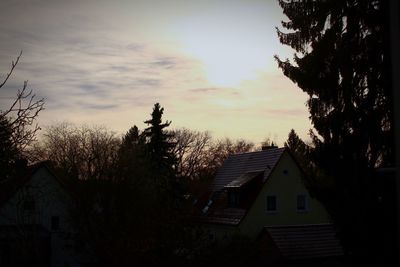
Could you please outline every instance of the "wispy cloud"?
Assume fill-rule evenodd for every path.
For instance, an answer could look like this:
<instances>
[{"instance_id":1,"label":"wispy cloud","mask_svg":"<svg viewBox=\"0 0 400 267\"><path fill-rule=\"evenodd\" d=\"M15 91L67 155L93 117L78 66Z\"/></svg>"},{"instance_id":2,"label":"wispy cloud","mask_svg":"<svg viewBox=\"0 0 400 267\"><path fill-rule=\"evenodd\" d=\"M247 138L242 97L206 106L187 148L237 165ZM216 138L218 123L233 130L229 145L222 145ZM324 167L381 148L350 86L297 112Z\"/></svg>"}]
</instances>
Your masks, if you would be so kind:
<instances>
[{"instance_id":1,"label":"wispy cloud","mask_svg":"<svg viewBox=\"0 0 400 267\"><path fill-rule=\"evenodd\" d=\"M29 80L29 85L38 96L46 98L46 110L40 114L40 122L47 124L53 121L68 120L72 122L106 123L115 130L124 131L134 124L141 126L148 117L155 102L160 102L165 108L166 118L172 119L175 126L183 126L203 130L213 130L219 136L258 138L266 128L284 137L290 128L303 127L307 119L304 96L278 71L272 73L261 73L257 79L245 82L234 88L211 86L207 79L206 65L200 60L184 53L180 43L172 39L173 35L167 28L167 24L183 14L188 18L197 10L201 10L200 14L208 14L208 5L192 2L175 6L162 1L151 1L157 8L142 1L118 1L114 2L85 0L58 1L38 0L3 0L0 21L0 74L7 73L11 63L22 49L23 56L7 86L0 90L0 104L2 109L14 96L17 89L21 88L24 80ZM235 14L241 14L243 7L254 2L243 1ZM213 50L216 40L209 39L205 45ZM218 36L224 45L228 42L222 36ZM220 22L219 18L211 22L216 26ZM238 25L247 22L238 17ZM248 59L247 52L238 57ZM204 21L201 16L197 16L199 23ZM231 58L229 62L241 63ZM177 26L189 27L178 22ZM190 33L196 35L190 26ZM247 42L246 47L252 44Z\"/></svg>"}]
</instances>

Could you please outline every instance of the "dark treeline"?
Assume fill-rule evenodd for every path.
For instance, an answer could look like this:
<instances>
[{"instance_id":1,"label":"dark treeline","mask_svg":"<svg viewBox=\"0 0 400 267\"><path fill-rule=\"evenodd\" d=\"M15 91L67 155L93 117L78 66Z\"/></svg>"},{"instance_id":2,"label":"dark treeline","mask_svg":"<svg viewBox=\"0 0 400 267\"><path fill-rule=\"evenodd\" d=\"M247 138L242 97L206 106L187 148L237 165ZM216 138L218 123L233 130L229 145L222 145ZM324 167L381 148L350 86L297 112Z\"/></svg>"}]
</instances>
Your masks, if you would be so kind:
<instances>
[{"instance_id":1,"label":"dark treeline","mask_svg":"<svg viewBox=\"0 0 400 267\"><path fill-rule=\"evenodd\" d=\"M88 249L102 266L130 266L134 263L144 263L151 266L158 266L168 264L193 264L206 254L211 258L212 252L209 240L194 234L196 229L191 218L193 199L206 191L218 168L230 154L245 152L255 149L254 144L243 140L233 141L229 139L214 140L208 132L199 132L183 128L170 130L171 123L162 119L164 109L157 103L154 107L150 118L144 122L149 126L142 130L133 125L122 138L106 128L95 126L78 126L66 123L57 124L46 128L40 140L30 147L27 153L31 162L50 161L57 173L67 181L76 198L76 206L70 211L78 232L78 239L82 244L82 249Z\"/></svg>"},{"instance_id":2,"label":"dark treeline","mask_svg":"<svg viewBox=\"0 0 400 267\"><path fill-rule=\"evenodd\" d=\"M0 179L10 179L26 161L50 160L59 173L68 179L75 191L78 205L72 212L83 246L89 248L103 266L130 265L135 262L144 262L148 265L171 265L218 262L226 255L224 265L243 264L232 251L241 251L242 257L255 252L246 240L239 239L230 245L231 253L208 249L202 239L195 235L187 215L191 213L190 196L202 191L228 155L254 149L254 145L245 141L214 140L209 133L182 129L170 130L170 121L163 121L163 108L156 103L150 118L146 119L147 128L143 129L133 126L122 139L109 130L99 127L80 127L68 124L53 125L46 129L42 139L32 147L38 128L31 124L43 108L44 100L36 100L26 88L26 82L11 108L0 111ZM382 260L390 260L394 253L395 213L393 209L385 210L395 202L395 195L383 189L390 187L390 180L379 179L379 169L394 167L394 122L391 74L390 35L388 1L380 0L278 1L288 19L277 32L280 42L297 50L293 61L276 58L279 68L308 95L307 105L313 126L310 132L311 141L307 143L300 139L294 131L290 132L286 145L307 174L304 181L312 195L323 203L331 215L343 245L350 266L384 265ZM5 84L19 59L16 60L0 88Z\"/></svg>"},{"instance_id":3,"label":"dark treeline","mask_svg":"<svg viewBox=\"0 0 400 267\"><path fill-rule=\"evenodd\" d=\"M164 109L156 102L149 119L144 122L149 126L141 131L137 126L132 126L122 138L106 128L99 126L79 126L67 123L60 123L47 127L38 141L36 135L40 128L34 123L44 106L44 99L37 100L25 84L8 110L0 111L0 177L2 183L8 183L17 176L21 175L30 163L47 161L58 176L62 179L73 196L74 204L70 211L72 222L76 231L75 247L95 260L97 266L130 266L134 265L165 266L209 265L217 261L230 262L235 266L243 265L247 255L253 255L251 241L241 237L233 238L232 245L225 248L216 247L198 225L193 223L193 199L205 192L216 172L228 155L250 151L256 149L253 143L242 140L235 141L228 139L215 140L210 133L195 131L183 128L169 129L171 122L162 120ZM19 56L2 85L3 86L18 62ZM231 250L242 251L242 254L232 255Z\"/></svg>"},{"instance_id":4,"label":"dark treeline","mask_svg":"<svg viewBox=\"0 0 400 267\"><path fill-rule=\"evenodd\" d=\"M355 265L387 265L394 258L395 208L394 180L384 179L378 174L382 168L394 170L394 130L393 93L391 72L390 31L389 1L379 0L305 1L278 1L288 19L277 32L280 42L291 47L296 51L293 61L283 60L276 56L279 68L309 96L307 104L314 129L310 131L311 143L307 144L298 137L294 131L290 133L287 145L297 157L308 174L307 184L312 194L324 203L336 225L339 235L348 255Z\"/></svg>"}]
</instances>

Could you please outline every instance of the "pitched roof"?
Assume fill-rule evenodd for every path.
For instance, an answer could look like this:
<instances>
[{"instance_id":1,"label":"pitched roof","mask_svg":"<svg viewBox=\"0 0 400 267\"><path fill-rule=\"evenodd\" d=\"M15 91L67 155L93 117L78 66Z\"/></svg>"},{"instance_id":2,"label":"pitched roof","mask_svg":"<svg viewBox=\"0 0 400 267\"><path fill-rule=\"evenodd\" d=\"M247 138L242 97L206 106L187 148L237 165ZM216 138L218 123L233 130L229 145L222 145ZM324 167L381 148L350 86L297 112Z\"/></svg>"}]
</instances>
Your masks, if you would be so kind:
<instances>
[{"instance_id":1,"label":"pitched roof","mask_svg":"<svg viewBox=\"0 0 400 267\"><path fill-rule=\"evenodd\" d=\"M202 216L198 218L198 221L203 222L215 224L221 224L230 225L234 226L240 223L240 222L247 212L247 210L246 209L234 208L227 208L225 209L217 209L208 216Z\"/></svg>"},{"instance_id":2,"label":"pitched roof","mask_svg":"<svg viewBox=\"0 0 400 267\"><path fill-rule=\"evenodd\" d=\"M211 194L208 203L203 209L203 215L197 219L202 222L232 225L238 225L246 215L251 206L271 173L277 164L282 155L285 150L284 148L271 148L267 150L238 154L229 156L217 173L211 187ZM238 188L244 186L250 182L254 182L256 186L251 189L250 197L239 207L233 208L227 208L228 195L225 189Z\"/></svg>"},{"instance_id":3,"label":"pitched roof","mask_svg":"<svg viewBox=\"0 0 400 267\"><path fill-rule=\"evenodd\" d=\"M279 250L281 255L286 259L293 260L297 259L318 258L327 257L342 256L344 253L339 241L336 236L334 228L332 224L318 224L316 225L306 225L284 226L277 226L265 227L266 232L273 241L275 245Z\"/></svg>"},{"instance_id":4,"label":"pitched roof","mask_svg":"<svg viewBox=\"0 0 400 267\"><path fill-rule=\"evenodd\" d=\"M38 170L42 168L46 168L60 184L60 185L70 193L73 192L65 179L61 179L59 175L55 175L54 171L50 165L49 161L43 161L31 165L27 167L25 171L20 171L16 176L5 181L0 182L0 207L4 205L15 193L31 179Z\"/></svg>"},{"instance_id":5,"label":"pitched roof","mask_svg":"<svg viewBox=\"0 0 400 267\"><path fill-rule=\"evenodd\" d=\"M259 171L255 172L246 172L236 179L235 179L223 187L226 188L239 188L251 181L259 175L263 174L263 171Z\"/></svg>"},{"instance_id":6,"label":"pitched roof","mask_svg":"<svg viewBox=\"0 0 400 267\"><path fill-rule=\"evenodd\" d=\"M216 176L212 184L212 192L218 191L222 189L227 185L233 181L246 173L257 172L264 171L264 183L273 169L283 153L285 149L283 148L271 148L269 149L260 151L238 154L229 156L218 171Z\"/></svg>"}]
</instances>

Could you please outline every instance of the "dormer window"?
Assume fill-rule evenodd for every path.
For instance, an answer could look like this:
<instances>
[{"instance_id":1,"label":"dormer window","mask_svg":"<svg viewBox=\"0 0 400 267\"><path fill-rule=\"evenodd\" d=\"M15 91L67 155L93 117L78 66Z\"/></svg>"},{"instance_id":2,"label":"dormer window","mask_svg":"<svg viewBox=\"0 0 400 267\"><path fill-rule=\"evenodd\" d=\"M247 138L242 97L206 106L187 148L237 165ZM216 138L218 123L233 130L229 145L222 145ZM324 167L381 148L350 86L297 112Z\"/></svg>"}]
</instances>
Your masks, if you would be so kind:
<instances>
[{"instance_id":1,"label":"dormer window","mask_svg":"<svg viewBox=\"0 0 400 267\"><path fill-rule=\"evenodd\" d=\"M238 206L238 191L236 190L228 190L229 206L233 208Z\"/></svg>"},{"instance_id":2,"label":"dormer window","mask_svg":"<svg viewBox=\"0 0 400 267\"><path fill-rule=\"evenodd\" d=\"M241 175L236 179L235 179L223 187L227 190L228 204L229 207L234 208L242 207L248 203L249 199L251 199L252 194L254 191L260 184L263 177L264 171L256 171L252 172L248 172Z\"/></svg>"}]
</instances>

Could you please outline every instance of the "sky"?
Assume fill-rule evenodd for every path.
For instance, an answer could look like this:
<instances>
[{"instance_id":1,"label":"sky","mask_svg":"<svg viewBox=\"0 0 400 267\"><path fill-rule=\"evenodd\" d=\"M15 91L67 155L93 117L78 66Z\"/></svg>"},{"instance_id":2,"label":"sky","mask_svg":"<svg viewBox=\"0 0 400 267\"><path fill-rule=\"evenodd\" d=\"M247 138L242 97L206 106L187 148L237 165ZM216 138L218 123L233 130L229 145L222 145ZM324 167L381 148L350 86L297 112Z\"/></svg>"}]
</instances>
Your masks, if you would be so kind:
<instances>
[{"instance_id":1,"label":"sky","mask_svg":"<svg viewBox=\"0 0 400 267\"><path fill-rule=\"evenodd\" d=\"M215 0L211 1L177 0L111 0L0 0L0 73L2 78L8 72L12 61L23 51L21 59L11 78L0 91L0 109L6 109L25 79L38 98L45 98L45 109L39 115L38 122L42 127L64 121L80 124L103 125L120 134L124 133L134 124L143 130L146 126L143 122L148 119L156 102L165 108L163 119L172 121L171 128L184 127L200 131L210 131L215 138L246 139L257 144L269 137L282 146L292 128L305 139L311 126L306 105L307 96L279 70L273 56L278 55L281 59L292 58L294 53L291 49L280 44L275 29L285 19L279 6L274 0Z\"/></svg>"}]
</instances>

